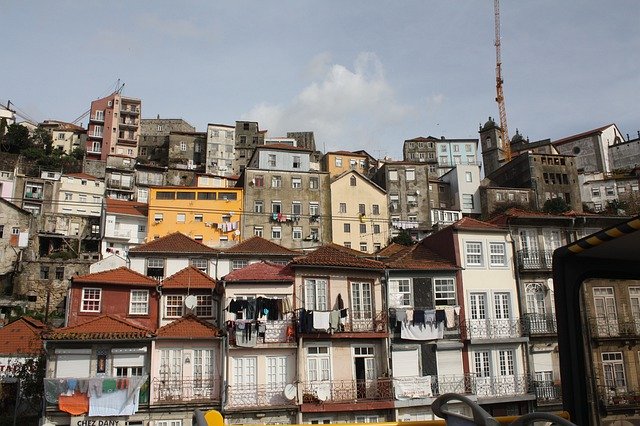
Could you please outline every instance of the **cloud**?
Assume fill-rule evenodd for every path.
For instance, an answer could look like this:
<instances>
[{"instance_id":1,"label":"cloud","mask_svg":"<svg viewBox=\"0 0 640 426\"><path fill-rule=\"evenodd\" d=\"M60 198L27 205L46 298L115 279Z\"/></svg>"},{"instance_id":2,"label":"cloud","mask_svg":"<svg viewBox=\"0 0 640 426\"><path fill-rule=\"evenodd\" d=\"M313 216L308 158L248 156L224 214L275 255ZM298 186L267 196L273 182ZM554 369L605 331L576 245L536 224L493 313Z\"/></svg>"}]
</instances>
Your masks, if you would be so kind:
<instances>
[{"instance_id":1,"label":"cloud","mask_svg":"<svg viewBox=\"0 0 640 426\"><path fill-rule=\"evenodd\" d=\"M314 80L287 103L279 105L264 103L254 106L243 118L258 121L261 128L268 129L271 136L282 136L288 131L314 131L319 149L359 149L385 148L384 129L392 125L396 125L414 112L411 107L399 103L393 90L385 78L383 66L374 53L365 52L358 55L351 69L341 64L329 64L330 56L325 53L318 55L312 59L307 68L309 76L318 75Z\"/></svg>"},{"instance_id":2,"label":"cloud","mask_svg":"<svg viewBox=\"0 0 640 426\"><path fill-rule=\"evenodd\" d=\"M444 102L445 98L444 94L440 93L429 96L427 99L427 102L428 106L432 107L440 105Z\"/></svg>"},{"instance_id":3,"label":"cloud","mask_svg":"<svg viewBox=\"0 0 640 426\"><path fill-rule=\"evenodd\" d=\"M190 20L173 18L165 19L155 15L145 15L140 20L141 27L171 38L179 39L186 38L197 38L206 35L206 27L200 26L196 23Z\"/></svg>"}]
</instances>

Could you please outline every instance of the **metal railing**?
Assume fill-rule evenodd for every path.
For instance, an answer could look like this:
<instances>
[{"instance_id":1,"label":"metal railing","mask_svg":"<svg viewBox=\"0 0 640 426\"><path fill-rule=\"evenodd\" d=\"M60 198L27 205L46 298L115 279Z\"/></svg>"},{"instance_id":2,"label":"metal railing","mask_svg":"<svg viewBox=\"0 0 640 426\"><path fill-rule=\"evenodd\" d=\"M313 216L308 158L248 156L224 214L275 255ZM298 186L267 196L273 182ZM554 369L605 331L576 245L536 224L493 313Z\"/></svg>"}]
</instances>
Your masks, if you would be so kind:
<instances>
[{"instance_id":1,"label":"metal railing","mask_svg":"<svg viewBox=\"0 0 640 426\"><path fill-rule=\"evenodd\" d=\"M517 255L518 265L520 270L552 270L552 262L553 250L518 250Z\"/></svg>"},{"instance_id":2,"label":"metal railing","mask_svg":"<svg viewBox=\"0 0 640 426\"><path fill-rule=\"evenodd\" d=\"M207 402L220 400L220 381L212 378L193 378L173 379L163 380L155 377L152 382L153 395L152 404L175 403L188 402L207 401Z\"/></svg>"},{"instance_id":3,"label":"metal railing","mask_svg":"<svg viewBox=\"0 0 640 426\"><path fill-rule=\"evenodd\" d=\"M394 400L393 379L389 378L380 378L368 380L326 380L314 382L301 382L302 403L348 403L356 401L389 401Z\"/></svg>"},{"instance_id":4,"label":"metal railing","mask_svg":"<svg viewBox=\"0 0 640 426\"><path fill-rule=\"evenodd\" d=\"M562 401L562 392L561 385L552 382L542 381L534 381L533 388L538 404L560 404Z\"/></svg>"},{"instance_id":5,"label":"metal railing","mask_svg":"<svg viewBox=\"0 0 640 426\"><path fill-rule=\"evenodd\" d=\"M635 336L640 336L640 319L630 319L612 318L608 316L606 317L597 317L589 319L589 324L592 336L598 338L609 338Z\"/></svg>"},{"instance_id":6,"label":"metal railing","mask_svg":"<svg viewBox=\"0 0 640 426\"><path fill-rule=\"evenodd\" d=\"M284 395L285 384L272 384L268 385L230 385L227 390L227 399L226 408L264 407L273 406L284 406L297 404L295 398L291 400L287 399Z\"/></svg>"},{"instance_id":7,"label":"metal railing","mask_svg":"<svg viewBox=\"0 0 640 426\"><path fill-rule=\"evenodd\" d=\"M521 320L516 319L484 319L480 320L468 320L461 324L461 336L465 339L485 339L516 338L523 337Z\"/></svg>"},{"instance_id":8,"label":"metal railing","mask_svg":"<svg viewBox=\"0 0 640 426\"><path fill-rule=\"evenodd\" d=\"M636 408L640 407L640 391L637 387L625 386L597 386L596 390L598 398L603 406L610 408L614 408L618 407L622 409Z\"/></svg>"},{"instance_id":9,"label":"metal railing","mask_svg":"<svg viewBox=\"0 0 640 426\"><path fill-rule=\"evenodd\" d=\"M528 375L514 375L510 376L473 377L473 384L472 393L479 397L498 397L524 395L533 392L533 382Z\"/></svg>"},{"instance_id":10,"label":"metal railing","mask_svg":"<svg viewBox=\"0 0 640 426\"><path fill-rule=\"evenodd\" d=\"M523 316L523 332L527 335L534 335L557 334L557 324L555 315L546 315L531 313L525 313Z\"/></svg>"}]
</instances>

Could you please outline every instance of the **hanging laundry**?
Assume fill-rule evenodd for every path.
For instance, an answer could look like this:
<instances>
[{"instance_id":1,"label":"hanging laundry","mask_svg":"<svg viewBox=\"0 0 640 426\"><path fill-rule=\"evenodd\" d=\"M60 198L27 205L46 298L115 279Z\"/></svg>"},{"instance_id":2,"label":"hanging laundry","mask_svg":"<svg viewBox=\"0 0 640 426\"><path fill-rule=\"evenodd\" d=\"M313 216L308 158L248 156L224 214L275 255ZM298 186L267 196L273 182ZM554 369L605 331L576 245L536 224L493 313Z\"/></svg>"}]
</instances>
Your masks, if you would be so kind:
<instances>
[{"instance_id":1,"label":"hanging laundry","mask_svg":"<svg viewBox=\"0 0 640 426\"><path fill-rule=\"evenodd\" d=\"M314 329L317 330L323 330L325 331L329 329L330 325L329 319L330 315L330 311L314 311L313 317Z\"/></svg>"},{"instance_id":2,"label":"hanging laundry","mask_svg":"<svg viewBox=\"0 0 640 426\"><path fill-rule=\"evenodd\" d=\"M415 309L413 313L413 323L417 325L424 324L425 322L425 310Z\"/></svg>"},{"instance_id":3,"label":"hanging laundry","mask_svg":"<svg viewBox=\"0 0 640 426\"><path fill-rule=\"evenodd\" d=\"M58 406L61 411L66 412L72 415L76 416L88 413L89 409L89 397L83 393L77 392L69 396L65 395L60 395L59 400Z\"/></svg>"},{"instance_id":4,"label":"hanging laundry","mask_svg":"<svg viewBox=\"0 0 640 426\"><path fill-rule=\"evenodd\" d=\"M413 325L407 322L401 322L401 339L423 341L441 339L443 338L443 326L438 326L434 323L430 324L418 325Z\"/></svg>"},{"instance_id":5,"label":"hanging laundry","mask_svg":"<svg viewBox=\"0 0 640 426\"><path fill-rule=\"evenodd\" d=\"M396 321L399 322L403 322L407 320L407 316L406 311L407 310L399 308L397 309L396 310Z\"/></svg>"}]
</instances>

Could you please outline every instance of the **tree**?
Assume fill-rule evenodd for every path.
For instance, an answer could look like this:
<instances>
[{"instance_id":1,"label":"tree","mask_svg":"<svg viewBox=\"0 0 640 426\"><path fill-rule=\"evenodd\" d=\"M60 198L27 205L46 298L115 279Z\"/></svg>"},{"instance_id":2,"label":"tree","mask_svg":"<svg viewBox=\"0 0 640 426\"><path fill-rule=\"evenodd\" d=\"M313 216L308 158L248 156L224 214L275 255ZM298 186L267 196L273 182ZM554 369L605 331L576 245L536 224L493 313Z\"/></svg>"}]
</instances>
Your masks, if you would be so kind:
<instances>
[{"instance_id":1,"label":"tree","mask_svg":"<svg viewBox=\"0 0 640 426\"><path fill-rule=\"evenodd\" d=\"M29 148L31 145L31 141L29 135L29 131L26 127L16 124L11 124L7 129L6 133L2 139L2 146L0 147L0 151L18 154L23 150Z\"/></svg>"},{"instance_id":2,"label":"tree","mask_svg":"<svg viewBox=\"0 0 640 426\"><path fill-rule=\"evenodd\" d=\"M543 211L547 213L554 214L558 214L563 213L571 209L563 198L557 197L546 201L543 207Z\"/></svg>"},{"instance_id":3,"label":"tree","mask_svg":"<svg viewBox=\"0 0 640 426\"><path fill-rule=\"evenodd\" d=\"M407 246L413 245L415 243L413 239L409 233L405 230L402 230L398 235L392 238L392 243L394 243Z\"/></svg>"},{"instance_id":4,"label":"tree","mask_svg":"<svg viewBox=\"0 0 640 426\"><path fill-rule=\"evenodd\" d=\"M45 155L47 156L51 155L53 148L53 139L50 132L45 129L42 126L38 126L34 132L33 136L31 138L33 145L39 148L44 150Z\"/></svg>"}]
</instances>

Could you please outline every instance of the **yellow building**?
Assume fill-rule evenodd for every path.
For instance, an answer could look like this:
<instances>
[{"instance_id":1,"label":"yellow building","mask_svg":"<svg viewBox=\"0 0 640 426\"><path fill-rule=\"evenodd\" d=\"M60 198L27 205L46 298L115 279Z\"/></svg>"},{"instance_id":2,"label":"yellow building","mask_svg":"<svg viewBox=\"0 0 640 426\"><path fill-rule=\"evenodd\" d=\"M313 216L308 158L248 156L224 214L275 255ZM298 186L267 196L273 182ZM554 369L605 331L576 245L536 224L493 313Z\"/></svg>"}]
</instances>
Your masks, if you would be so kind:
<instances>
[{"instance_id":1,"label":"yellow building","mask_svg":"<svg viewBox=\"0 0 640 426\"><path fill-rule=\"evenodd\" d=\"M367 177L371 168L376 166L375 165L372 158L365 153L361 152L339 151L325 153L322 159L322 167L323 171L329 172L330 178L333 178L347 171L354 170Z\"/></svg>"},{"instance_id":2,"label":"yellow building","mask_svg":"<svg viewBox=\"0 0 640 426\"><path fill-rule=\"evenodd\" d=\"M347 171L332 179L331 184L332 238L333 243L367 253L372 253L387 245L389 238L389 220L387 196L386 191L356 171Z\"/></svg>"},{"instance_id":3,"label":"yellow building","mask_svg":"<svg viewBox=\"0 0 640 426\"><path fill-rule=\"evenodd\" d=\"M210 247L221 247L235 244L241 240L241 226L243 199L243 192L241 188L168 187L152 187L150 191L148 207L149 214L148 219L147 242L175 232L180 232Z\"/></svg>"}]
</instances>

